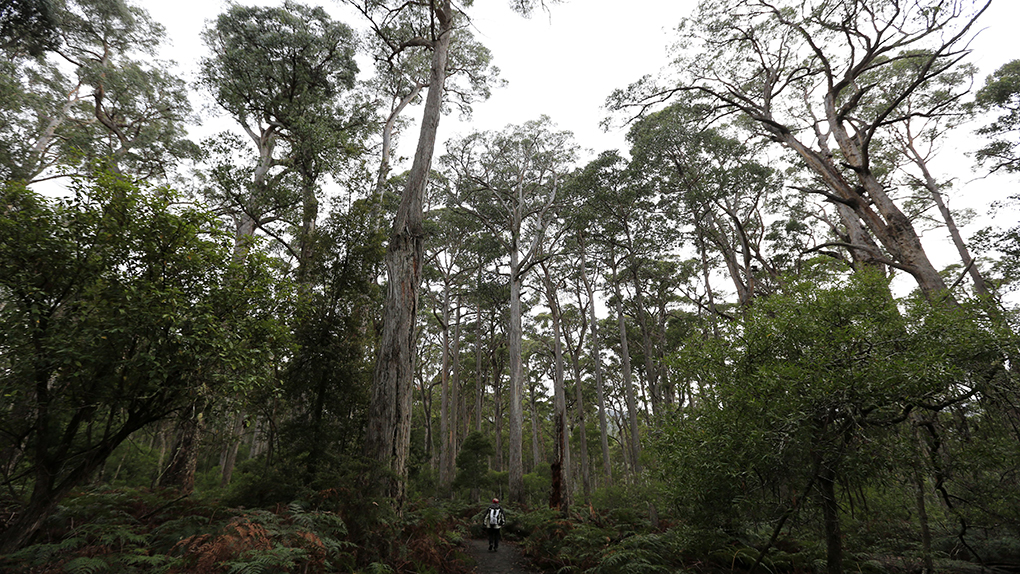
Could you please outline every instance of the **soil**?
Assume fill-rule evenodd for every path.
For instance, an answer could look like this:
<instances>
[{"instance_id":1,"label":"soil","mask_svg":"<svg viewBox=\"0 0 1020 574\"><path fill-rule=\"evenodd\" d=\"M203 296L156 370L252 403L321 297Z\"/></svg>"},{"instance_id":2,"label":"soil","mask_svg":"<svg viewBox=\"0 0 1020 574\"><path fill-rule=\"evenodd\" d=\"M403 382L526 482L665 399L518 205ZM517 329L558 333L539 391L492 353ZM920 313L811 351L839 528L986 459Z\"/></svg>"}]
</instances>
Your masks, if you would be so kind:
<instances>
[{"instance_id":1,"label":"soil","mask_svg":"<svg viewBox=\"0 0 1020 574\"><path fill-rule=\"evenodd\" d=\"M477 574L537 574L537 570L533 568L527 559L519 550L516 545L505 540L501 541L497 552L488 552L488 539L469 539L465 541L467 553L476 561L476 566L473 572Z\"/></svg>"}]
</instances>

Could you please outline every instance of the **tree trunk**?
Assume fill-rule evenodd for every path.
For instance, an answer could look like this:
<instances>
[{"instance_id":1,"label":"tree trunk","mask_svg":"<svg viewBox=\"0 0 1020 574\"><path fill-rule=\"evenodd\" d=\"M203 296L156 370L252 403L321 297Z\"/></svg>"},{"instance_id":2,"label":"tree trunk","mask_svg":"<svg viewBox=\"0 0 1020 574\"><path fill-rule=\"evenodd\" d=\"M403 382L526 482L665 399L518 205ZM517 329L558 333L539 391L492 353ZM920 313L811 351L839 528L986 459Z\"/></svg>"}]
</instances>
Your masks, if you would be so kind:
<instances>
[{"instance_id":1,"label":"tree trunk","mask_svg":"<svg viewBox=\"0 0 1020 574\"><path fill-rule=\"evenodd\" d=\"M144 424L144 419L132 417L115 433L96 443L95 447L83 453L69 470L64 468L65 455L58 453L70 445L53 444L51 422L45 397L47 393L43 389L39 394L43 402L36 411L36 432L33 462L35 476L28 505L18 513L16 518L7 524L7 529L0 533L0 556L10 554L28 543L44 523L53 513L62 499L96 472L119 445ZM46 377L41 384L45 386Z\"/></svg>"},{"instance_id":2,"label":"tree trunk","mask_svg":"<svg viewBox=\"0 0 1020 574\"><path fill-rule=\"evenodd\" d=\"M221 487L224 488L228 486L231 480L233 471L236 464L237 456L242 439L242 435L244 428L245 412L242 410L237 413L231 434L226 445L222 464L221 465Z\"/></svg>"},{"instance_id":3,"label":"tree trunk","mask_svg":"<svg viewBox=\"0 0 1020 574\"><path fill-rule=\"evenodd\" d=\"M604 384L602 372L601 354L597 315L595 311L594 296L594 290L588 275L585 255L583 245L581 251L581 267L582 277L589 302L589 311L592 346L592 357L599 413L600 437L604 477L607 485L612 485L612 470L608 442L608 428Z\"/></svg>"},{"instance_id":4,"label":"tree trunk","mask_svg":"<svg viewBox=\"0 0 1020 574\"><path fill-rule=\"evenodd\" d=\"M461 300L458 294L455 308L454 331L451 353L452 357L451 370L451 398L450 445L450 455L448 459L448 475L455 478L456 470L456 460L459 450L460 442L466 434L461 430L460 415L461 408L460 389L460 360L461 314Z\"/></svg>"},{"instance_id":5,"label":"tree trunk","mask_svg":"<svg viewBox=\"0 0 1020 574\"><path fill-rule=\"evenodd\" d=\"M510 322L507 336L508 340L510 375L509 419L510 424L509 435L509 499L516 504L524 504L523 463L523 414L522 410L523 384L521 295L523 276L516 245L510 249Z\"/></svg>"},{"instance_id":6,"label":"tree trunk","mask_svg":"<svg viewBox=\"0 0 1020 574\"><path fill-rule=\"evenodd\" d=\"M928 169L927 163L911 142L907 143L906 148L910 157L922 172L924 186L929 191L945 222L948 230L966 271L969 274L974 285L974 292L980 296L987 297L991 295L976 263L973 259L951 212L946 204L936 181Z\"/></svg>"},{"instance_id":7,"label":"tree trunk","mask_svg":"<svg viewBox=\"0 0 1020 574\"><path fill-rule=\"evenodd\" d=\"M391 148L392 136L398 116L418 95L425 85L417 81L415 86L409 94L393 105L382 130L382 144L380 164L377 174L375 193L375 202L372 208L372 224L374 229L378 230L382 211L383 197L386 183L390 170Z\"/></svg>"},{"instance_id":8,"label":"tree trunk","mask_svg":"<svg viewBox=\"0 0 1020 574\"><path fill-rule=\"evenodd\" d=\"M193 493L201 437L204 426L204 401L198 400L189 414L181 419L177 439L173 448L169 465L165 470L159 482L159 486L166 488L175 488L183 494L189 494Z\"/></svg>"},{"instance_id":9,"label":"tree trunk","mask_svg":"<svg viewBox=\"0 0 1020 574\"><path fill-rule=\"evenodd\" d=\"M477 284L479 288L476 312L476 346L475 367L476 381L475 404L476 431L482 432L483 428L483 414L482 410L484 391L485 387L483 371L483 333L481 285L482 267L479 262Z\"/></svg>"},{"instance_id":10,"label":"tree trunk","mask_svg":"<svg viewBox=\"0 0 1020 574\"><path fill-rule=\"evenodd\" d=\"M542 461L542 452L540 441L541 431L537 407L537 397L536 384L532 383L529 387L529 394L530 398L529 403L529 409L532 427L532 470L540 465Z\"/></svg>"},{"instance_id":11,"label":"tree trunk","mask_svg":"<svg viewBox=\"0 0 1020 574\"><path fill-rule=\"evenodd\" d=\"M634 388L632 380L630 356L629 351L626 320L623 310L623 297L621 287L614 268L614 286L616 298L616 308L618 316L619 333L621 349L621 357L623 380L627 409L629 414L631 467L635 476L639 475L641 471L639 459L640 455L640 448L638 417Z\"/></svg>"},{"instance_id":12,"label":"tree trunk","mask_svg":"<svg viewBox=\"0 0 1020 574\"><path fill-rule=\"evenodd\" d=\"M921 544L923 567L921 574L934 574L932 547L932 538L926 504L925 487L925 480L922 471L924 467L922 457L925 446L916 422L913 429L915 442L914 456L913 475L915 489L915 500L921 534Z\"/></svg>"},{"instance_id":13,"label":"tree trunk","mask_svg":"<svg viewBox=\"0 0 1020 574\"><path fill-rule=\"evenodd\" d=\"M542 268L546 294L552 320L554 355L554 378L553 382L554 400L554 419L555 459L553 483L560 486L561 492L556 496L558 504L554 505L550 500L550 506L557 506L565 517L569 512L572 486L570 479L569 429L565 396L564 365L561 318L556 286L551 277L547 265L543 264ZM561 477L556 476L557 471Z\"/></svg>"},{"instance_id":14,"label":"tree trunk","mask_svg":"<svg viewBox=\"0 0 1020 574\"><path fill-rule=\"evenodd\" d=\"M571 366L574 379L576 423L579 431L580 470L582 486L583 501L586 505L590 503L591 489L591 475L588 451L585 410L583 397L582 372L580 364L580 355L584 340L584 332L588 328L582 312L581 318L580 333L575 346L570 335L570 330L563 330L567 346L570 352ZM581 300L580 285L575 285L579 303ZM593 306L593 302L589 301L589 306Z\"/></svg>"},{"instance_id":15,"label":"tree trunk","mask_svg":"<svg viewBox=\"0 0 1020 574\"><path fill-rule=\"evenodd\" d=\"M401 513L405 501L415 355L415 326L418 308L418 295L421 283L424 245L423 200L431 164L442 106L442 100L452 25L452 8L449 0L444 0L435 8L439 23L437 40L433 42L429 89L424 108L419 139L413 162L392 229L385 259L388 277L380 350L374 376L365 442L364 453L368 459L380 462L385 473L369 478L368 484L385 484L385 494L393 498L394 507Z\"/></svg>"},{"instance_id":16,"label":"tree trunk","mask_svg":"<svg viewBox=\"0 0 1020 574\"><path fill-rule=\"evenodd\" d=\"M824 462L819 476L818 485L821 498L827 553L827 559L826 574L842 574L842 537L840 525L838 504L835 493L835 486L836 474L834 469L824 466Z\"/></svg>"},{"instance_id":17,"label":"tree trunk","mask_svg":"<svg viewBox=\"0 0 1020 574\"><path fill-rule=\"evenodd\" d=\"M644 302L637 265L633 264L631 268L631 273L635 289L635 303L639 327L641 331L645 368L652 410L652 421L659 416L661 407L661 397L658 385L658 372L654 363L655 351L652 345Z\"/></svg>"},{"instance_id":18,"label":"tree trunk","mask_svg":"<svg viewBox=\"0 0 1020 574\"><path fill-rule=\"evenodd\" d=\"M940 301L947 293L947 286L928 258L910 221L888 196L882 184L871 171L853 137L846 130L836 110L837 105L833 95L828 94L825 105L829 128L835 139L846 163L854 170L859 186L852 185L835 166L831 157L826 157L803 144L790 131L778 130L775 134L781 142L799 154L813 171L819 175L836 197L840 198L842 204L852 208L873 236L888 250L897 266L912 275L927 299Z\"/></svg>"},{"instance_id":19,"label":"tree trunk","mask_svg":"<svg viewBox=\"0 0 1020 574\"><path fill-rule=\"evenodd\" d=\"M441 322L442 338L440 383L441 387L440 426L439 486L443 488L447 487L453 482L453 477L450 471L451 465L452 447L451 440L449 375L450 355L449 311L450 299L450 285L448 280L444 285L443 291Z\"/></svg>"},{"instance_id":20,"label":"tree trunk","mask_svg":"<svg viewBox=\"0 0 1020 574\"><path fill-rule=\"evenodd\" d=\"M493 387L494 409L496 444L496 457L495 470L501 472L505 469L504 461L503 434L503 397L502 388L500 382L502 367L502 363L494 359L492 360L493 372Z\"/></svg>"}]
</instances>

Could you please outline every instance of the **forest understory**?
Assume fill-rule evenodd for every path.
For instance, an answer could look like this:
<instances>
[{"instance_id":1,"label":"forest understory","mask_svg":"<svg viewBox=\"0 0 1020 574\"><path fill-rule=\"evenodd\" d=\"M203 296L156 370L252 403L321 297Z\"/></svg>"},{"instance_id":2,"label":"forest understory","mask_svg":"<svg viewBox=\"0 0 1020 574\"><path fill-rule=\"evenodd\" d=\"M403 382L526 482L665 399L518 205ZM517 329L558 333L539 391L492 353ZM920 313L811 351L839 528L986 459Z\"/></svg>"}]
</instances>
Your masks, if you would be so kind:
<instances>
[{"instance_id":1,"label":"forest understory","mask_svg":"<svg viewBox=\"0 0 1020 574\"><path fill-rule=\"evenodd\" d=\"M1020 60L981 51L980 33L1015 23L989 17L1005 0L692 0L680 22L647 21L585 32L598 41L529 63L535 67L593 58L600 74L634 72L586 49L625 46L616 33L671 26L670 62L657 74L623 79L589 120L620 135L619 149L596 150L547 115L445 138L438 126L453 114L467 123L505 83L479 17L490 2L374 0L227 2L190 37L174 37L148 13L155 0L5 0L0 6L0 449L0 568L4 573L555 574L1010 574L1020 570ZM513 0L493 34L580 4L602 16L632 9L614 0ZM498 498L507 512L504 550L479 555L485 501ZM548 26L587 26L578 19L546 18ZM194 20L212 3L181 6Z\"/></svg>"}]
</instances>

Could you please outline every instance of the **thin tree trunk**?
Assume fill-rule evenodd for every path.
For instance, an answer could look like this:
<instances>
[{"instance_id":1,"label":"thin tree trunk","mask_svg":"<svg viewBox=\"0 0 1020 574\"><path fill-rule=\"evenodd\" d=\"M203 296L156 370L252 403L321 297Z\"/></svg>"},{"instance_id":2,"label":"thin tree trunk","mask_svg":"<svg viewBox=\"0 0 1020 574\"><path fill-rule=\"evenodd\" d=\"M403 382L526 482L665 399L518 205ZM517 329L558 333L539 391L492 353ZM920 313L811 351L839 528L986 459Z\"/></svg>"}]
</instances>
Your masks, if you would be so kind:
<instances>
[{"instance_id":1,"label":"thin tree trunk","mask_svg":"<svg viewBox=\"0 0 1020 574\"><path fill-rule=\"evenodd\" d=\"M231 434L225 449L226 452L221 465L221 487L225 488L230 483L237 458L239 447L242 441L242 435L244 428L245 412L242 410L237 413Z\"/></svg>"},{"instance_id":2,"label":"thin tree trunk","mask_svg":"<svg viewBox=\"0 0 1020 574\"><path fill-rule=\"evenodd\" d=\"M842 574L842 537L840 525L838 504L835 493L835 483L836 475L834 469L823 467L819 477L818 484L822 508L826 542L827 556L826 574Z\"/></svg>"},{"instance_id":3,"label":"thin tree trunk","mask_svg":"<svg viewBox=\"0 0 1020 574\"><path fill-rule=\"evenodd\" d=\"M540 439L541 432L537 408L537 395L536 386L533 382L529 387L530 393L529 407L532 427L532 470L541 464L542 458Z\"/></svg>"},{"instance_id":4,"label":"thin tree trunk","mask_svg":"<svg viewBox=\"0 0 1020 574\"><path fill-rule=\"evenodd\" d=\"M521 295L523 276L516 245L510 248L510 322L507 336L508 341L510 377L509 418L510 425L509 434L509 498L513 503L524 504L523 463L522 443L523 439L523 414L522 410L523 384Z\"/></svg>"},{"instance_id":5,"label":"thin tree trunk","mask_svg":"<svg viewBox=\"0 0 1020 574\"><path fill-rule=\"evenodd\" d=\"M658 372L654 362L655 352L652 346L648 323L644 303L644 299L636 264L631 267L631 273L635 288L635 302L639 327L641 331L645 368L652 411L653 427L655 418L660 414L661 404L661 398L657 378Z\"/></svg>"},{"instance_id":6,"label":"thin tree trunk","mask_svg":"<svg viewBox=\"0 0 1020 574\"><path fill-rule=\"evenodd\" d=\"M915 490L915 501L918 514L918 520L921 532L921 546L923 566L922 574L934 574L932 547L932 538L926 504L925 481L922 471L923 466L922 455L925 448L924 442L920 434L920 429L915 425L913 429L915 442L915 458L913 468L913 475Z\"/></svg>"},{"instance_id":7,"label":"thin tree trunk","mask_svg":"<svg viewBox=\"0 0 1020 574\"><path fill-rule=\"evenodd\" d=\"M448 461L448 475L455 478L456 470L456 460L459 450L460 441L463 440L464 433L462 433L460 426L461 401L460 396L460 360L461 314L461 300L458 293L455 310L454 330L451 354L452 354L451 373L451 414L450 431L451 435L449 439L451 452Z\"/></svg>"},{"instance_id":8,"label":"thin tree trunk","mask_svg":"<svg viewBox=\"0 0 1020 574\"><path fill-rule=\"evenodd\" d=\"M594 289L588 276L584 249L582 245L581 254L581 266L582 278L589 302L589 310L592 347L592 356L599 414L601 451L602 451L603 472L607 485L612 485L612 470L608 442L608 427L604 385L602 370L600 341L599 337L597 316L595 311L594 296Z\"/></svg>"},{"instance_id":9,"label":"thin tree trunk","mask_svg":"<svg viewBox=\"0 0 1020 574\"><path fill-rule=\"evenodd\" d=\"M640 447L638 417L634 388L632 380L631 367L626 323L626 319L623 310L623 298L619 280L613 280L616 298L616 308L618 316L619 333L621 349L621 360L623 372L623 382L627 409L629 414L631 467L635 476L639 475L641 471L639 459L640 455ZM616 274L614 268L614 279Z\"/></svg>"},{"instance_id":10,"label":"thin tree trunk","mask_svg":"<svg viewBox=\"0 0 1020 574\"><path fill-rule=\"evenodd\" d=\"M450 361L449 307L450 303L450 285L448 281L444 284L443 291L441 321L442 338L440 383L441 388L440 423L440 438L439 485L444 488L449 486L453 480L450 470L451 465L450 460L452 455L450 413L449 369Z\"/></svg>"},{"instance_id":11,"label":"thin tree trunk","mask_svg":"<svg viewBox=\"0 0 1020 574\"><path fill-rule=\"evenodd\" d=\"M569 425L567 417L561 320L559 304L555 284L552 280L547 265L542 264L543 276L552 322L554 354L554 378L553 382L554 400L554 415L555 459L553 485L560 484L560 493L554 488L550 501L550 507L558 507L565 517L569 512L572 486L570 479ZM557 470L560 475L558 481L556 475Z\"/></svg>"},{"instance_id":12,"label":"thin tree trunk","mask_svg":"<svg viewBox=\"0 0 1020 574\"><path fill-rule=\"evenodd\" d=\"M582 372L580 364L580 355L584 340L587 323L582 312L581 319L580 332L576 346L574 345L570 335L570 329L564 330L564 335L567 346L570 351L572 373L575 381L575 418L579 432L580 470L582 486L583 501L586 505L590 503L591 489L591 474L588 453L586 421L585 411L582 388ZM579 303L581 300L580 285L575 285ZM589 306L594 305L589 300Z\"/></svg>"},{"instance_id":13,"label":"thin tree trunk","mask_svg":"<svg viewBox=\"0 0 1020 574\"><path fill-rule=\"evenodd\" d=\"M478 293L476 313L476 344L475 365L476 381L475 404L476 429L479 433L483 430L482 409L485 384L484 385L483 364L483 333L481 284L482 270L481 264L479 262L477 284L479 289Z\"/></svg>"},{"instance_id":14,"label":"thin tree trunk","mask_svg":"<svg viewBox=\"0 0 1020 574\"><path fill-rule=\"evenodd\" d=\"M966 271L970 276L974 285L974 292L985 297L990 295L987 285L978 267L970 254L967 246L958 228L954 217L946 204L936 181L928 169L927 162L916 149L912 140L908 140L906 147L909 156L922 172L924 186L929 191L941 214Z\"/></svg>"},{"instance_id":15,"label":"thin tree trunk","mask_svg":"<svg viewBox=\"0 0 1020 574\"><path fill-rule=\"evenodd\" d=\"M496 442L496 453L495 470L500 472L504 470L505 466L504 462L503 433L503 405L502 388L500 381L502 366L499 361L493 360L493 387L495 428Z\"/></svg>"},{"instance_id":16,"label":"thin tree trunk","mask_svg":"<svg viewBox=\"0 0 1020 574\"><path fill-rule=\"evenodd\" d=\"M391 148L392 136L398 115L418 96L425 85L418 81L410 93L393 105L382 130L382 145L380 165L377 174L375 193L375 202L373 206L371 219L373 223L373 228L378 230L381 217L385 183L388 177L390 170Z\"/></svg>"},{"instance_id":17,"label":"thin tree trunk","mask_svg":"<svg viewBox=\"0 0 1020 574\"><path fill-rule=\"evenodd\" d=\"M204 423L203 419L204 401L200 399L195 402L190 412L181 420L179 433L172 452L170 463L163 473L159 485L164 488L175 488L183 494L189 494L193 492L198 459L198 454Z\"/></svg>"}]
</instances>

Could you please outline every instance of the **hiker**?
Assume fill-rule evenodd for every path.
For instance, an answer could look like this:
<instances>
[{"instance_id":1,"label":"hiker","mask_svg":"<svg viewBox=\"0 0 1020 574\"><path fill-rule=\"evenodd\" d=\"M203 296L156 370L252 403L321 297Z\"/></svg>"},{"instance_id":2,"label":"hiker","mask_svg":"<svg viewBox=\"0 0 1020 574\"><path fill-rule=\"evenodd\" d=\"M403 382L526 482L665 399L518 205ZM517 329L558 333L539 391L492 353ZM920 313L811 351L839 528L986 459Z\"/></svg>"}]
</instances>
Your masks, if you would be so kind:
<instances>
[{"instance_id":1,"label":"hiker","mask_svg":"<svg viewBox=\"0 0 1020 574\"><path fill-rule=\"evenodd\" d=\"M498 547L500 539L500 529L505 523L505 518L503 509L499 505L499 500L495 497L487 510L482 524L487 528L488 534L489 546L488 551L493 552L498 551Z\"/></svg>"}]
</instances>

